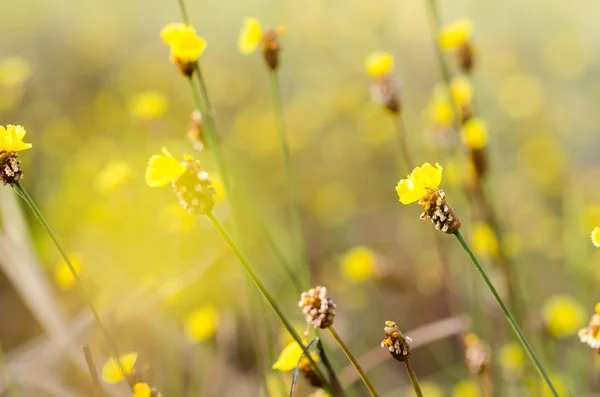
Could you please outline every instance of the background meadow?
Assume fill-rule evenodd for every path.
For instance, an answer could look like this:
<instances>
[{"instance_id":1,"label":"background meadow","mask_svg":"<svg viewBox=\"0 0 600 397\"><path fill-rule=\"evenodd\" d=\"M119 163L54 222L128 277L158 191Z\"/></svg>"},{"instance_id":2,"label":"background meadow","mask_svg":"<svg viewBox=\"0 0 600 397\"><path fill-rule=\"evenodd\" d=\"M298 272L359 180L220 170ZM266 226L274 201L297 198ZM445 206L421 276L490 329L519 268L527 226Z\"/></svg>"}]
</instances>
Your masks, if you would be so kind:
<instances>
[{"instance_id":1,"label":"background meadow","mask_svg":"<svg viewBox=\"0 0 600 397\"><path fill-rule=\"evenodd\" d=\"M472 19L478 59L472 79L478 114L488 122L490 171L486 187L504 231L502 241L481 231L462 192L462 164L451 156L432 120L432 97L441 77L425 1L188 1L191 22L209 45L200 60L212 102L220 140L226 159L290 261L293 254L284 174L267 73L259 54L244 57L236 47L244 17L255 16L266 26L285 25L279 74L297 191L313 283L326 286L337 305L336 327L382 395L412 395L405 372L380 346L385 320L392 320L415 341L412 361L426 396L479 396L476 381L467 372L457 340L462 332L473 331L491 346L495 396L549 395L533 375L502 314L460 248L449 236L441 235L459 297L461 317L449 314L442 289L442 269L430 235L431 223L419 219L419 207L400 205L394 187L408 172L400 157L394 119L370 97L371 77L365 72L364 57L378 49L395 55L394 75L401 83L402 116L415 163L440 162L444 167L443 187L464 224L461 228L504 297L507 289L494 258L499 248L512 260L526 313L521 325L562 395L591 396L600 393L597 354L579 341L577 331L586 325L599 298L600 252L590 242L590 231L600 224L600 111L600 56L596 48L600 41L599 4L589 1L506 1L493 4L467 0L438 2L443 24L465 17ZM191 153L209 170L217 188L215 214L227 224L232 215L210 152L196 150L187 138L194 106L188 85L168 58L169 51L158 35L165 24L182 21L176 0L77 2L62 0L0 1L0 123L25 125L33 149L21 154L25 185L74 259L120 350L139 352L138 367L148 366L149 382L167 396L235 396L278 395L291 384L291 373L270 370L273 359L290 340L266 304L258 315L251 310L254 293L236 259L205 217L192 217L181 208L170 189L151 189L143 182L147 159L165 145L177 157ZM77 288L54 246L13 190L0 188L0 340L8 372L20 396L88 396L88 374L80 345L90 345L99 369L109 355ZM305 329L297 292L266 243L247 207L241 231L244 251L299 332ZM361 396L367 392L338 346L325 334L330 359L350 394ZM106 386L107 395L128 395L127 386ZM301 379L295 395L306 395L315 391ZM7 394L5 376L0 390ZM259 349L252 341L258 335Z\"/></svg>"}]
</instances>

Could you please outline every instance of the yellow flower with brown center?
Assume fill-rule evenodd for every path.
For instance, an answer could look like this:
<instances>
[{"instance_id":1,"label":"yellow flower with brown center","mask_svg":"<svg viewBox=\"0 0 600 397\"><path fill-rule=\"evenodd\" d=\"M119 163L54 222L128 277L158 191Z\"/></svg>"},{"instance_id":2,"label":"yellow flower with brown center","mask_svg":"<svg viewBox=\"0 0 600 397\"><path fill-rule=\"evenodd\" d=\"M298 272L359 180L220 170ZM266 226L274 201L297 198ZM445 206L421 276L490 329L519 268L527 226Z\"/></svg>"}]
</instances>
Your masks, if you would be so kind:
<instances>
[{"instance_id":1,"label":"yellow flower with brown center","mask_svg":"<svg viewBox=\"0 0 600 397\"><path fill-rule=\"evenodd\" d=\"M441 30L439 39L442 49L447 50L459 47L467 43L471 37L473 29L473 25L471 20L467 18L463 18L443 27Z\"/></svg>"},{"instance_id":2,"label":"yellow flower with brown center","mask_svg":"<svg viewBox=\"0 0 600 397\"><path fill-rule=\"evenodd\" d=\"M429 163L425 163L420 167L416 167L407 178L400 180L396 188L401 203L408 204L418 201L427 195L428 191L437 189L441 183L443 167L437 163L433 166Z\"/></svg>"},{"instance_id":3,"label":"yellow flower with brown center","mask_svg":"<svg viewBox=\"0 0 600 397\"><path fill-rule=\"evenodd\" d=\"M389 52L379 51L375 51L368 55L365 61L365 67L368 74L374 77L378 77L383 76L389 73L393 66L393 62L394 60L393 55Z\"/></svg>"},{"instance_id":4,"label":"yellow flower with brown center","mask_svg":"<svg viewBox=\"0 0 600 397\"><path fill-rule=\"evenodd\" d=\"M139 382L134 385L132 397L151 397L152 393L152 389L150 387L147 383Z\"/></svg>"},{"instance_id":5,"label":"yellow flower with brown center","mask_svg":"<svg viewBox=\"0 0 600 397\"><path fill-rule=\"evenodd\" d=\"M256 18L252 17L246 18L238 40L238 48L242 54L248 55L253 53L261 42L262 40L262 28L260 22Z\"/></svg>"},{"instance_id":6,"label":"yellow flower with brown center","mask_svg":"<svg viewBox=\"0 0 600 397\"><path fill-rule=\"evenodd\" d=\"M32 144L22 142L27 130L25 130L22 126L18 125L7 125L6 127L0 126L0 151L13 152L17 152L31 148Z\"/></svg>"},{"instance_id":7,"label":"yellow flower with brown center","mask_svg":"<svg viewBox=\"0 0 600 397\"><path fill-rule=\"evenodd\" d=\"M192 75L195 68L195 63L206 48L206 41L197 35L196 30L190 25L179 23L172 23L165 26L161 32L161 37L164 42L170 46L171 53L170 57L172 62L178 65L183 74L189 77Z\"/></svg>"},{"instance_id":8,"label":"yellow flower with brown center","mask_svg":"<svg viewBox=\"0 0 600 397\"><path fill-rule=\"evenodd\" d=\"M241 53L245 55L249 55L256 51L259 45L261 45L263 59L268 68L272 71L276 70L279 65L281 48L279 42L279 38L286 33L286 29L283 25L273 29L263 29L259 21L253 17L246 18L238 39L238 48Z\"/></svg>"},{"instance_id":9,"label":"yellow flower with brown center","mask_svg":"<svg viewBox=\"0 0 600 397\"><path fill-rule=\"evenodd\" d=\"M591 235L591 240L594 246L600 248L600 227L596 227L592 230Z\"/></svg>"},{"instance_id":10,"label":"yellow flower with brown center","mask_svg":"<svg viewBox=\"0 0 600 397\"><path fill-rule=\"evenodd\" d=\"M123 354L119 356L118 360L114 357L110 357L104 365L102 369L102 376L105 383L114 384L124 380L125 378L123 371L125 371L125 375L129 375L132 371L138 358L137 352L128 352L130 353Z\"/></svg>"}]
</instances>

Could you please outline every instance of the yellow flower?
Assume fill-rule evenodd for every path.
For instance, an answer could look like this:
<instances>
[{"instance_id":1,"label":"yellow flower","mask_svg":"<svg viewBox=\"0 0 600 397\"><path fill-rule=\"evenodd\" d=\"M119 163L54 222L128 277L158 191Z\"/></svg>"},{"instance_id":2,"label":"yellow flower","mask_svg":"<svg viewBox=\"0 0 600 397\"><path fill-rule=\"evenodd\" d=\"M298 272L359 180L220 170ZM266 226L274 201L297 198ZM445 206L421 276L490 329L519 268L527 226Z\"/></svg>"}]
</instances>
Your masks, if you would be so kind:
<instances>
[{"instance_id":1,"label":"yellow flower","mask_svg":"<svg viewBox=\"0 0 600 397\"><path fill-rule=\"evenodd\" d=\"M290 371L295 369L303 353L302 347L295 341L291 341L288 345L286 345L280 354L276 362L272 365L272 369L276 369L282 371ZM315 362L318 360L318 356L311 352L311 356Z\"/></svg>"},{"instance_id":2,"label":"yellow flower","mask_svg":"<svg viewBox=\"0 0 600 397\"><path fill-rule=\"evenodd\" d=\"M95 180L95 187L98 192L102 194L107 194L124 185L131 179L132 172L129 164L121 160L110 160L104 167L97 176Z\"/></svg>"},{"instance_id":3,"label":"yellow flower","mask_svg":"<svg viewBox=\"0 0 600 397\"><path fill-rule=\"evenodd\" d=\"M438 386L432 382L420 382L420 386L423 396L432 397L444 397L444 391ZM416 397L416 392L415 394L413 387L409 388L405 394L406 397Z\"/></svg>"},{"instance_id":4,"label":"yellow flower","mask_svg":"<svg viewBox=\"0 0 600 397\"><path fill-rule=\"evenodd\" d=\"M218 311L212 306L208 306L208 305L195 310L188 314L185 320L185 330L187 338L190 342L201 342L209 339L214 335L218 325Z\"/></svg>"},{"instance_id":5,"label":"yellow flower","mask_svg":"<svg viewBox=\"0 0 600 397\"><path fill-rule=\"evenodd\" d=\"M595 308L595 312L596 314L600 314L600 302L596 304Z\"/></svg>"},{"instance_id":6,"label":"yellow flower","mask_svg":"<svg viewBox=\"0 0 600 397\"><path fill-rule=\"evenodd\" d=\"M64 259L58 263L55 269L55 279L58 286L62 289L66 290L72 288L76 283L75 277ZM69 257L74 268L77 274L81 275L82 267L82 262L80 257L75 254L71 254Z\"/></svg>"},{"instance_id":7,"label":"yellow flower","mask_svg":"<svg viewBox=\"0 0 600 397\"><path fill-rule=\"evenodd\" d=\"M7 125L6 128L0 125L0 151L16 152L28 149L32 147L32 144L22 142L26 133L25 129L19 125Z\"/></svg>"},{"instance_id":8,"label":"yellow flower","mask_svg":"<svg viewBox=\"0 0 600 397\"><path fill-rule=\"evenodd\" d=\"M404 204L408 204L419 200L426 195L428 190L436 190L441 182L443 168L437 163L434 168L430 163L425 163L420 167L416 167L409 176L405 179L400 180L396 188L400 201Z\"/></svg>"},{"instance_id":9,"label":"yellow flower","mask_svg":"<svg viewBox=\"0 0 600 397\"><path fill-rule=\"evenodd\" d=\"M470 82L468 78L464 76L459 76L453 78L450 85L450 92L455 102L460 106L470 105L473 95L473 90Z\"/></svg>"},{"instance_id":10,"label":"yellow flower","mask_svg":"<svg viewBox=\"0 0 600 397\"><path fill-rule=\"evenodd\" d=\"M114 357L110 357L104 365L102 369L102 375L104 382L110 384L114 384L119 382L125 379L119 363L119 360L125 372L128 376L135 365L138 355L136 352L130 352L119 356L118 362Z\"/></svg>"},{"instance_id":11,"label":"yellow flower","mask_svg":"<svg viewBox=\"0 0 600 397\"><path fill-rule=\"evenodd\" d=\"M387 74L392 68L394 59L392 54L388 52L380 51L375 51L368 55L365 61L366 70L368 74L374 77L382 76Z\"/></svg>"},{"instance_id":12,"label":"yellow flower","mask_svg":"<svg viewBox=\"0 0 600 397\"><path fill-rule=\"evenodd\" d=\"M158 119L165 114L168 106L168 99L162 92L154 90L146 90L135 95L129 102L129 110L132 117L138 120L153 120Z\"/></svg>"},{"instance_id":13,"label":"yellow flower","mask_svg":"<svg viewBox=\"0 0 600 397\"><path fill-rule=\"evenodd\" d=\"M473 249L476 255L484 257L496 257L498 253L499 244L496 235L493 230L488 224L484 223L479 223L473 228L472 237Z\"/></svg>"},{"instance_id":14,"label":"yellow flower","mask_svg":"<svg viewBox=\"0 0 600 397\"><path fill-rule=\"evenodd\" d=\"M191 26L184 24L175 24L167 24L161 31L161 37L164 42L170 46L171 50L171 57L173 61L184 64L195 63L206 48L206 41L200 37L197 36L195 29Z\"/></svg>"},{"instance_id":15,"label":"yellow flower","mask_svg":"<svg viewBox=\"0 0 600 397\"><path fill-rule=\"evenodd\" d=\"M139 382L134 385L133 389L133 393L132 397L151 397L151 393L152 393L150 386L146 383Z\"/></svg>"},{"instance_id":16,"label":"yellow flower","mask_svg":"<svg viewBox=\"0 0 600 397\"><path fill-rule=\"evenodd\" d=\"M465 380L458 383L454 386L452 393L452 397L480 397L481 393L479 387L473 381L469 381Z\"/></svg>"},{"instance_id":17,"label":"yellow flower","mask_svg":"<svg viewBox=\"0 0 600 397\"><path fill-rule=\"evenodd\" d=\"M376 262L376 254L370 249L363 246L359 246L351 249L346 253L343 256L341 260L341 265L344 276L348 279L354 281L363 281L371 278L374 273Z\"/></svg>"},{"instance_id":18,"label":"yellow flower","mask_svg":"<svg viewBox=\"0 0 600 397\"><path fill-rule=\"evenodd\" d=\"M145 178L147 185L151 187L161 187L166 185L179 177L185 172L186 168L163 147L162 149L163 155L155 155L151 157L148 163Z\"/></svg>"},{"instance_id":19,"label":"yellow flower","mask_svg":"<svg viewBox=\"0 0 600 397\"><path fill-rule=\"evenodd\" d=\"M468 147L472 149L483 149L487 144L487 124L482 120L478 118L471 118L463 124L461 137L464 144Z\"/></svg>"},{"instance_id":20,"label":"yellow flower","mask_svg":"<svg viewBox=\"0 0 600 397\"><path fill-rule=\"evenodd\" d=\"M600 248L600 227L596 227L592 230L591 235L591 240L594 246Z\"/></svg>"},{"instance_id":21,"label":"yellow flower","mask_svg":"<svg viewBox=\"0 0 600 397\"><path fill-rule=\"evenodd\" d=\"M471 37L473 28L471 19L463 18L443 27L440 34L440 46L446 50L458 47L468 42Z\"/></svg>"},{"instance_id":22,"label":"yellow flower","mask_svg":"<svg viewBox=\"0 0 600 397\"><path fill-rule=\"evenodd\" d=\"M26 82L31 73L31 67L29 62L23 58L15 56L4 59L0 64L0 85L11 86L19 86Z\"/></svg>"},{"instance_id":23,"label":"yellow flower","mask_svg":"<svg viewBox=\"0 0 600 397\"><path fill-rule=\"evenodd\" d=\"M255 17L249 17L245 19L243 27L238 40L238 47L239 51L243 54L248 55L254 52L262 40L262 29L260 23Z\"/></svg>"},{"instance_id":24,"label":"yellow flower","mask_svg":"<svg viewBox=\"0 0 600 397\"><path fill-rule=\"evenodd\" d=\"M568 295L561 295L550 298L545 304L543 310L543 315L544 321L549 332L554 336L558 338L562 338L576 334L578 330L585 324L585 319L586 311L580 303Z\"/></svg>"},{"instance_id":25,"label":"yellow flower","mask_svg":"<svg viewBox=\"0 0 600 397\"><path fill-rule=\"evenodd\" d=\"M523 369L525 361L525 357L524 352L521 346L515 342L511 342L506 344L501 347L498 353L498 358L499 364L504 370L512 372L519 372Z\"/></svg>"},{"instance_id":26,"label":"yellow flower","mask_svg":"<svg viewBox=\"0 0 600 397\"><path fill-rule=\"evenodd\" d=\"M430 116L432 120L435 125L445 127L449 126L452 122L454 113L452 105L448 99L449 98L435 97L430 107Z\"/></svg>"}]
</instances>

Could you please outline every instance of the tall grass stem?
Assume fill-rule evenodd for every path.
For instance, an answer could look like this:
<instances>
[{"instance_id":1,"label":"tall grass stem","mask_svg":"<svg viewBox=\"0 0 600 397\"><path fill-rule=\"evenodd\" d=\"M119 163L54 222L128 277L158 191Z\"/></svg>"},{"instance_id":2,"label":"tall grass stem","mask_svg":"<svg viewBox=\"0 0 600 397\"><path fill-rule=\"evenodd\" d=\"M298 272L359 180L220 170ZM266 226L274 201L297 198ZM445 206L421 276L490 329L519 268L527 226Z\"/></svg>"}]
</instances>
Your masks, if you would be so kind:
<instances>
[{"instance_id":1,"label":"tall grass stem","mask_svg":"<svg viewBox=\"0 0 600 397\"><path fill-rule=\"evenodd\" d=\"M417 378L411 363L410 359L408 359L404 362L409 377L412 385L417 397L423 397L423 394L421 390L420 385Z\"/></svg>"}]
</instances>

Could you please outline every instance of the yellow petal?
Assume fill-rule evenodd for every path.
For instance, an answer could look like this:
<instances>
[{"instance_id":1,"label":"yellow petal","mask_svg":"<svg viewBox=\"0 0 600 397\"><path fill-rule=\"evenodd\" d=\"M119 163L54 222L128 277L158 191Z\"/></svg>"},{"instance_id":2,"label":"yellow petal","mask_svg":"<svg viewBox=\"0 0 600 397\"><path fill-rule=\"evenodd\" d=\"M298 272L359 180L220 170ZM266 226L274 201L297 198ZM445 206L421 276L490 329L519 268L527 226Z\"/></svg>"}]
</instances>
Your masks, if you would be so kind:
<instances>
[{"instance_id":1,"label":"yellow petal","mask_svg":"<svg viewBox=\"0 0 600 397\"><path fill-rule=\"evenodd\" d=\"M376 255L369 247L359 246L351 249L342 257L341 262L342 270L345 277L353 281L362 281L370 279L374 274L376 263Z\"/></svg>"},{"instance_id":2,"label":"yellow petal","mask_svg":"<svg viewBox=\"0 0 600 397\"><path fill-rule=\"evenodd\" d=\"M182 63L192 63L197 61L197 60L204 51L206 47L206 41L202 38L198 36L193 28L189 27L175 35L172 39L170 44L171 48L171 56L179 62Z\"/></svg>"},{"instance_id":3,"label":"yellow petal","mask_svg":"<svg viewBox=\"0 0 600 397\"><path fill-rule=\"evenodd\" d=\"M442 28L440 35L440 44L442 48L446 50L458 47L468 42L472 34L473 27L470 19L465 18L456 21Z\"/></svg>"},{"instance_id":4,"label":"yellow petal","mask_svg":"<svg viewBox=\"0 0 600 397\"><path fill-rule=\"evenodd\" d=\"M111 384L117 383L125 379L122 372L118 362L114 357L110 357L104 365L102 369L102 374L104 382ZM119 360L123 367L123 369L127 375L131 372L137 360L138 354L135 352L130 352L119 356Z\"/></svg>"},{"instance_id":5,"label":"yellow petal","mask_svg":"<svg viewBox=\"0 0 600 397\"><path fill-rule=\"evenodd\" d=\"M302 347L295 341L291 341L288 345L285 346L277 360L272 366L273 369L277 369L281 371L289 371L295 369L303 353ZM318 361L318 356L311 352L311 356L315 362Z\"/></svg>"},{"instance_id":6,"label":"yellow petal","mask_svg":"<svg viewBox=\"0 0 600 397\"><path fill-rule=\"evenodd\" d=\"M147 185L151 187L162 187L181 176L185 172L186 167L182 165L163 147L163 155L155 155L151 157L148 163L146 171L145 178Z\"/></svg>"},{"instance_id":7,"label":"yellow petal","mask_svg":"<svg viewBox=\"0 0 600 397\"><path fill-rule=\"evenodd\" d=\"M408 179L402 179L398 184L396 188L397 193L399 197L400 202L406 205L411 203L416 202L426 195L427 191L423 186L415 184L414 180Z\"/></svg>"},{"instance_id":8,"label":"yellow petal","mask_svg":"<svg viewBox=\"0 0 600 397\"><path fill-rule=\"evenodd\" d=\"M453 98L457 105L461 106L469 105L472 99L473 94L473 90L470 82L468 78L463 76L459 76L452 79L450 86L450 92Z\"/></svg>"},{"instance_id":9,"label":"yellow petal","mask_svg":"<svg viewBox=\"0 0 600 397\"><path fill-rule=\"evenodd\" d=\"M393 66L393 56L391 53L382 51L375 51L368 55L365 61L365 66L368 74L375 77L382 76L386 74L390 71Z\"/></svg>"},{"instance_id":10,"label":"yellow petal","mask_svg":"<svg viewBox=\"0 0 600 397\"><path fill-rule=\"evenodd\" d=\"M215 334L218 323L218 311L212 306L206 306L195 310L188 315L185 321L185 328L187 339L191 342L199 342L207 340Z\"/></svg>"},{"instance_id":11,"label":"yellow petal","mask_svg":"<svg viewBox=\"0 0 600 397\"><path fill-rule=\"evenodd\" d=\"M256 18L252 17L246 18L241 32L239 38L238 43L238 47L241 53L247 55L253 53L262 39L262 29L260 23Z\"/></svg>"},{"instance_id":12,"label":"yellow petal","mask_svg":"<svg viewBox=\"0 0 600 397\"><path fill-rule=\"evenodd\" d=\"M465 122L462 129L461 138L462 142L468 147L474 149L483 149L487 144L488 139L487 136L487 124L482 120L478 118L471 118Z\"/></svg>"},{"instance_id":13,"label":"yellow petal","mask_svg":"<svg viewBox=\"0 0 600 397\"><path fill-rule=\"evenodd\" d=\"M7 125L6 128L0 126L0 151L4 150L10 152L12 151L15 152L31 148L33 144L25 143L22 140L26 133L25 129L19 125Z\"/></svg>"},{"instance_id":14,"label":"yellow petal","mask_svg":"<svg viewBox=\"0 0 600 397\"><path fill-rule=\"evenodd\" d=\"M133 397L151 397L151 393L152 393L151 389L147 383L146 383L139 382L134 385L133 390Z\"/></svg>"},{"instance_id":15,"label":"yellow petal","mask_svg":"<svg viewBox=\"0 0 600 397\"><path fill-rule=\"evenodd\" d=\"M580 328L585 324L585 309L580 303L570 296L566 295L556 295L549 299L545 304L543 308L543 317L547 329L554 337L561 338L575 335Z\"/></svg>"},{"instance_id":16,"label":"yellow petal","mask_svg":"<svg viewBox=\"0 0 600 397\"><path fill-rule=\"evenodd\" d=\"M595 227L592 232L591 235L591 240L594 246L600 248L600 227Z\"/></svg>"},{"instance_id":17,"label":"yellow petal","mask_svg":"<svg viewBox=\"0 0 600 397\"><path fill-rule=\"evenodd\" d=\"M187 29L192 29L194 28L182 23L171 23L162 28L160 35L162 40L167 44L171 45L178 37L180 35Z\"/></svg>"},{"instance_id":18,"label":"yellow petal","mask_svg":"<svg viewBox=\"0 0 600 397\"><path fill-rule=\"evenodd\" d=\"M443 168L437 163L433 166L429 163L425 163L420 167L416 167L411 174L409 178L413 181L415 185L421 186L426 189L437 189L441 183L442 175Z\"/></svg>"}]
</instances>

